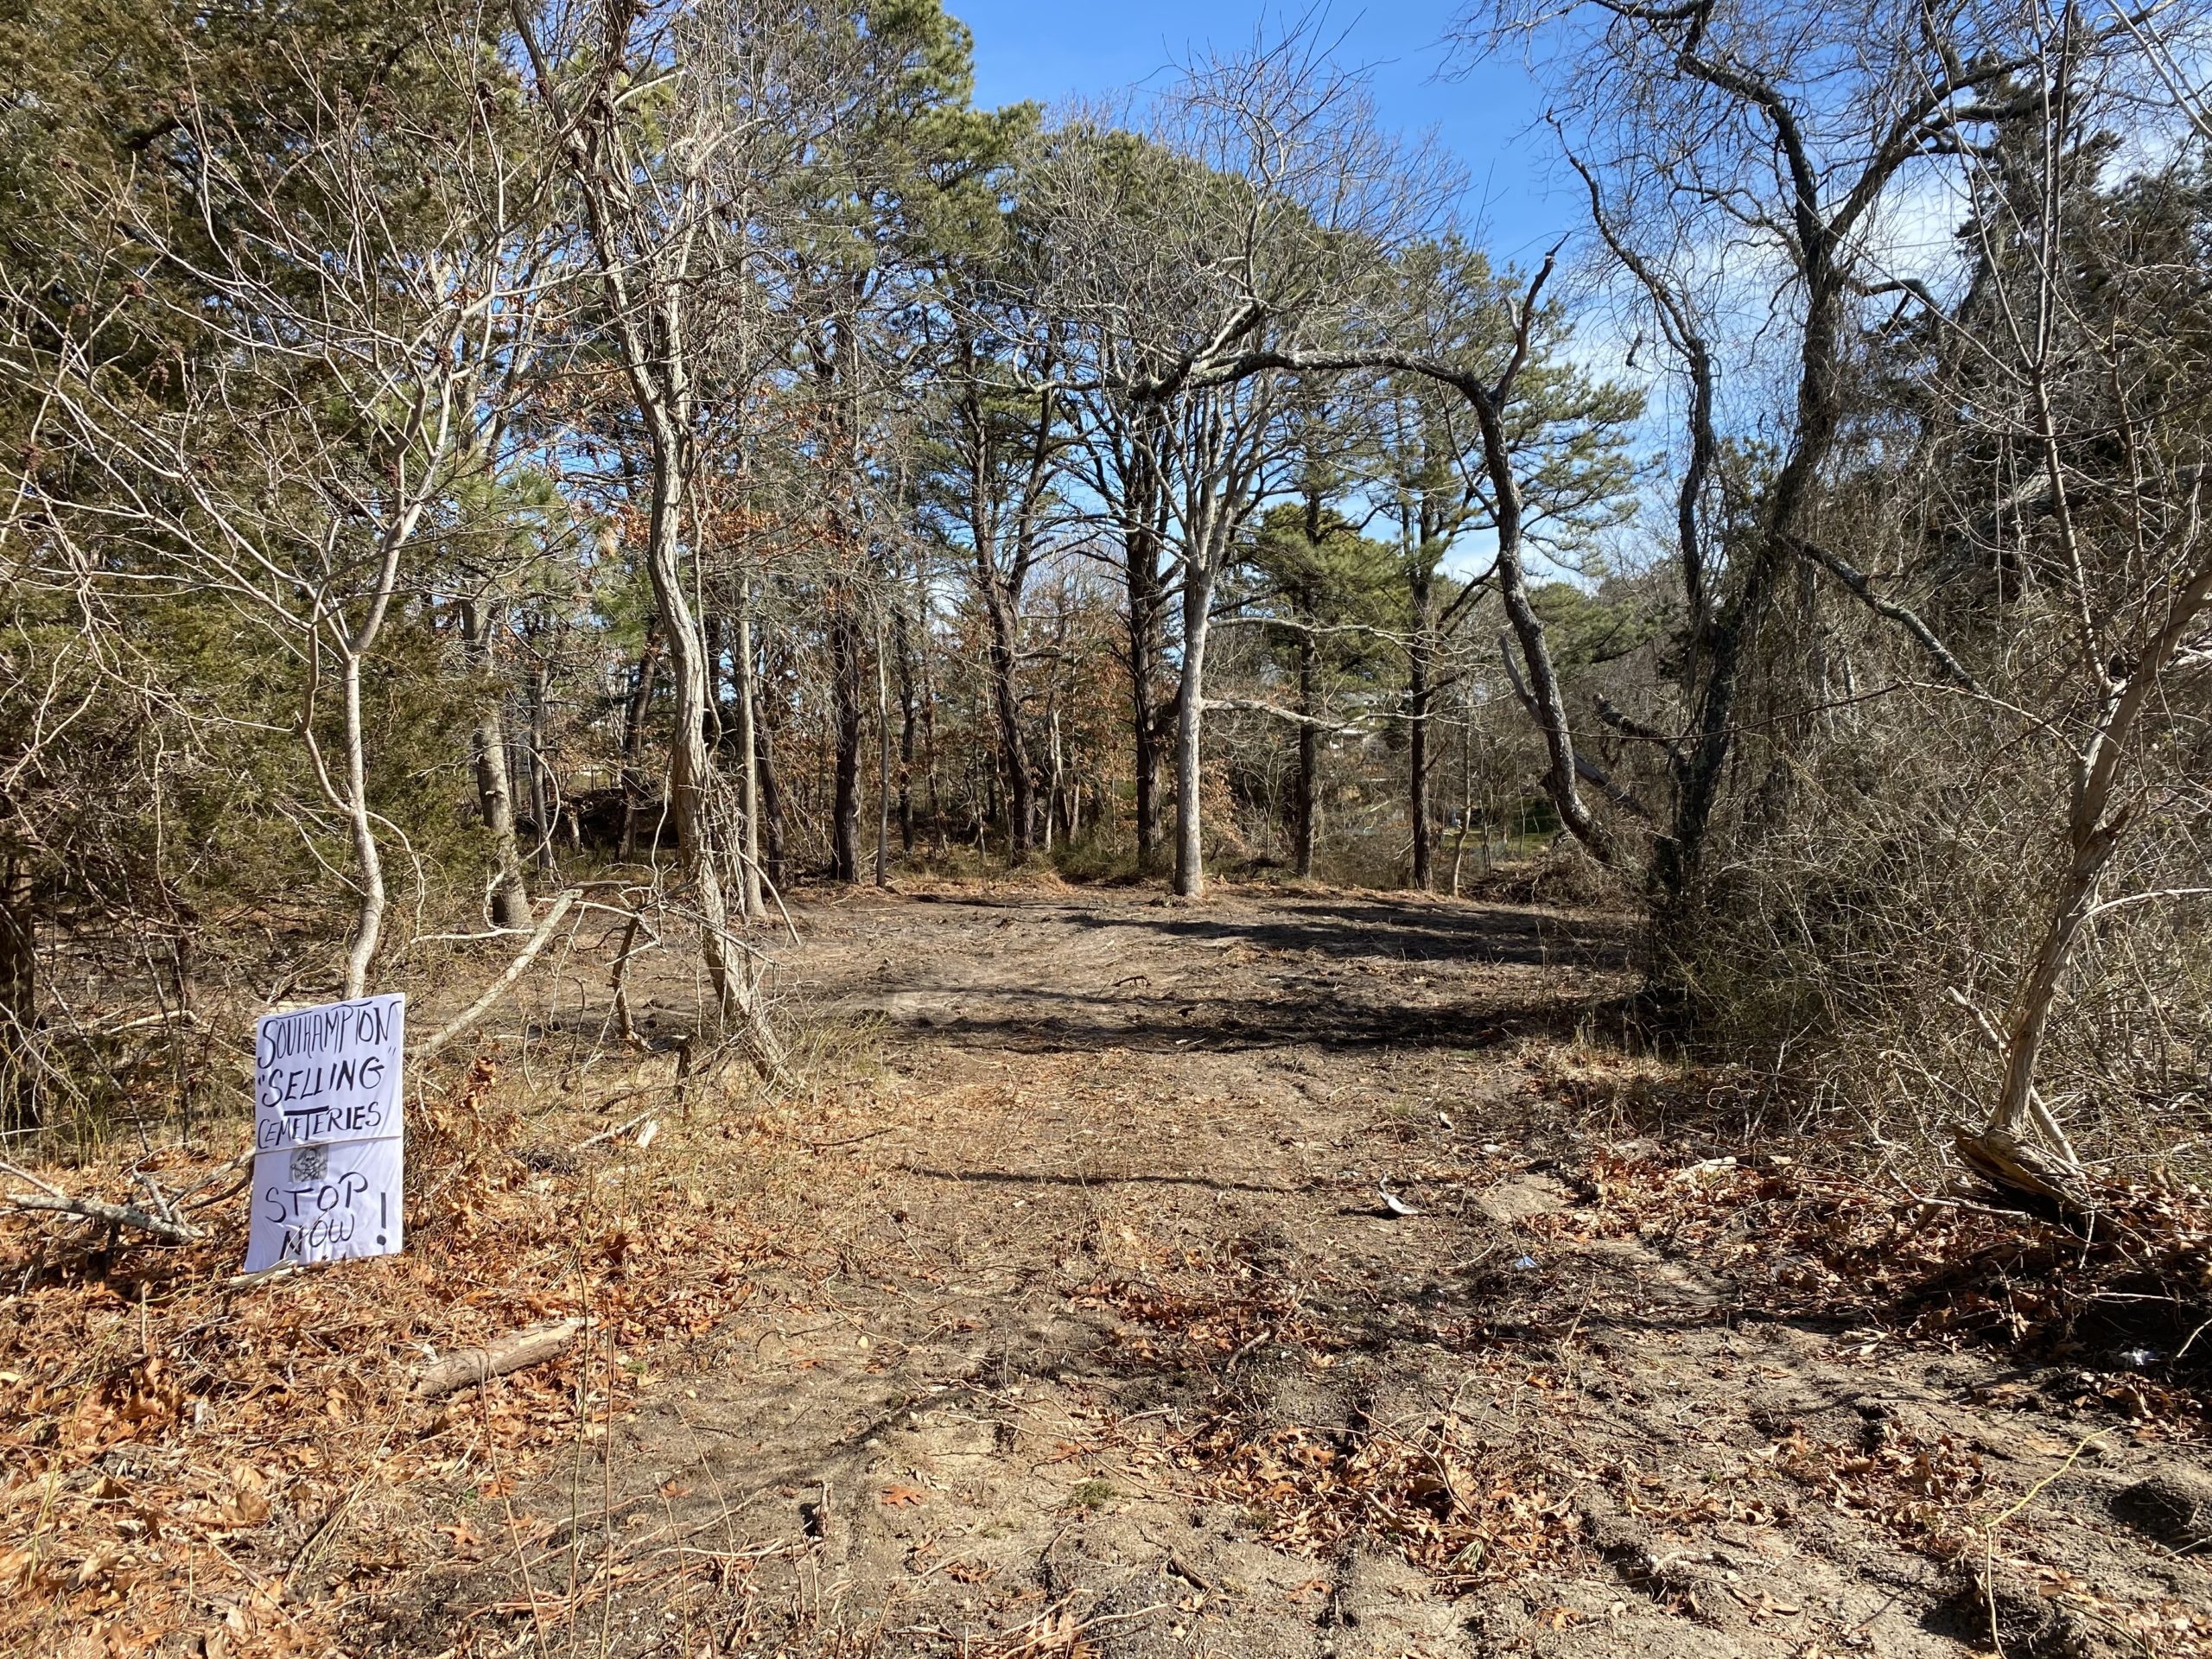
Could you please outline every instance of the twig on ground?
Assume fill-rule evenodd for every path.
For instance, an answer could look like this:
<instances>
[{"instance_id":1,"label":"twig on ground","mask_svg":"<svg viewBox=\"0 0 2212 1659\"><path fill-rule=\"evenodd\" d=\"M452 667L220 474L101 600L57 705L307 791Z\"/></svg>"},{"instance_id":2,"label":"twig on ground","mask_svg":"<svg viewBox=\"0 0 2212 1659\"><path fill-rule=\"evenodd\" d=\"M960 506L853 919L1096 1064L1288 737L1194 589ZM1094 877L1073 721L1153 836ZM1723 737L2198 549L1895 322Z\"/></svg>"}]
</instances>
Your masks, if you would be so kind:
<instances>
[{"instance_id":1,"label":"twig on ground","mask_svg":"<svg viewBox=\"0 0 2212 1659\"><path fill-rule=\"evenodd\" d=\"M0 1170L29 1182L51 1195L58 1197L66 1196L63 1190L26 1169L0 1159Z\"/></svg>"},{"instance_id":2,"label":"twig on ground","mask_svg":"<svg viewBox=\"0 0 2212 1659\"><path fill-rule=\"evenodd\" d=\"M418 1373L414 1390L418 1398L432 1399L505 1373L539 1363L560 1352L586 1327L587 1320L577 1316L523 1330L484 1346L459 1351L431 1363Z\"/></svg>"},{"instance_id":3,"label":"twig on ground","mask_svg":"<svg viewBox=\"0 0 2212 1659\"><path fill-rule=\"evenodd\" d=\"M570 1149L571 1153L578 1153L601 1142L619 1138L647 1121L652 1116L653 1109L649 1109L619 1124L594 1134L575 1144Z\"/></svg>"},{"instance_id":4,"label":"twig on ground","mask_svg":"<svg viewBox=\"0 0 2212 1659\"><path fill-rule=\"evenodd\" d=\"M172 1222L133 1207L55 1192L34 1194L10 1193L5 1200L22 1211L57 1213L102 1223L115 1228L128 1227L172 1243L185 1243L198 1242L206 1236L201 1230L182 1223Z\"/></svg>"},{"instance_id":5,"label":"twig on ground","mask_svg":"<svg viewBox=\"0 0 2212 1659\"><path fill-rule=\"evenodd\" d=\"M198 1181L178 1194L174 1202L179 1209L188 1205L196 1208L219 1201L235 1192L251 1179L251 1166L257 1154L251 1147L211 1169ZM246 1172L240 1180L222 1192L193 1202L197 1195L207 1191L226 1175L241 1171Z\"/></svg>"}]
</instances>

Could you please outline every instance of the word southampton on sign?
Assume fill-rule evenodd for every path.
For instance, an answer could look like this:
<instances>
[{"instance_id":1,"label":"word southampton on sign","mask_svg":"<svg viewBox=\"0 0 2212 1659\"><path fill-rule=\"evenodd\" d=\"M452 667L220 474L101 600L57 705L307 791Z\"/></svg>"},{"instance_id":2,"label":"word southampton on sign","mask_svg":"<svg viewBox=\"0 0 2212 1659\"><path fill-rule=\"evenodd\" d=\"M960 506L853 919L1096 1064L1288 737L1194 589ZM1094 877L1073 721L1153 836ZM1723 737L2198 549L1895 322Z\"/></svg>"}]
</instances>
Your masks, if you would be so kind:
<instances>
[{"instance_id":1,"label":"word southampton on sign","mask_svg":"<svg viewBox=\"0 0 2212 1659\"><path fill-rule=\"evenodd\" d=\"M257 1022L255 1156L251 1236L245 1269L251 1273L280 1264L383 1255L402 1249L404 1156L401 1080L404 1016L404 995L396 994L264 1015Z\"/></svg>"}]
</instances>

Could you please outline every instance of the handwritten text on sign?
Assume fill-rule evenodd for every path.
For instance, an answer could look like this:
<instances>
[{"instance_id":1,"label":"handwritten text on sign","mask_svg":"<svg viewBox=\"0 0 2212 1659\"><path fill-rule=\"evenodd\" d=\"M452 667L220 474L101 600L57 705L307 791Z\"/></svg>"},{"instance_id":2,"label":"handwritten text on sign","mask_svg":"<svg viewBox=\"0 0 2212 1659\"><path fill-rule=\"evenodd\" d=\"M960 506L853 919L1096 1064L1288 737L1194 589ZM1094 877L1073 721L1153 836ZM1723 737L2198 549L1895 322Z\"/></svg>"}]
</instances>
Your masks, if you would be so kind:
<instances>
[{"instance_id":1,"label":"handwritten text on sign","mask_svg":"<svg viewBox=\"0 0 2212 1659\"><path fill-rule=\"evenodd\" d=\"M401 1078L404 1016L404 996L392 995L264 1015L257 1025L254 1196L247 1272L286 1263L379 1255L401 1249L404 1166Z\"/></svg>"}]
</instances>

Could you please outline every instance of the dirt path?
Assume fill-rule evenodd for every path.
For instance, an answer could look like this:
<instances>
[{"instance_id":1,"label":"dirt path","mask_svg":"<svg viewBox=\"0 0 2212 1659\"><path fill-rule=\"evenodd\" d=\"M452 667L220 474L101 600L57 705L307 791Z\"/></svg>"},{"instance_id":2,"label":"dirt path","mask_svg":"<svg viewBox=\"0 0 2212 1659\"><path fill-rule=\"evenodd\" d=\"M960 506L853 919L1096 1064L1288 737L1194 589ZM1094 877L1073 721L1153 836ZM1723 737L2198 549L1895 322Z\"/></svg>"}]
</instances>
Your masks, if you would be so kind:
<instances>
[{"instance_id":1,"label":"dirt path","mask_svg":"<svg viewBox=\"0 0 2212 1659\"><path fill-rule=\"evenodd\" d=\"M2185 1485L2198 1454L2067 1395L2064 1372L2012 1375L1991 1356L1762 1312L1781 1267L1751 1235L1606 1226L1605 1169L1643 1169L1662 1193L1738 1174L1681 1150L1593 1139L1532 1086L1529 1062L1626 986L1621 930L1608 922L1507 907L1334 897L1225 898L1185 908L1149 896L855 899L805 912L794 981L819 1014L880 1020L880 1074L792 1120L815 1161L791 1225L809 1234L808 1267L764 1278L743 1318L702 1338L699 1370L653 1383L597 1454L485 1511L480 1531L525 1541L410 1584L377 1634L393 1653L1075 1655L1723 1655L2194 1653L2210 1632L2204 1565L2114 1521L2147 1477Z\"/></svg>"}]
</instances>

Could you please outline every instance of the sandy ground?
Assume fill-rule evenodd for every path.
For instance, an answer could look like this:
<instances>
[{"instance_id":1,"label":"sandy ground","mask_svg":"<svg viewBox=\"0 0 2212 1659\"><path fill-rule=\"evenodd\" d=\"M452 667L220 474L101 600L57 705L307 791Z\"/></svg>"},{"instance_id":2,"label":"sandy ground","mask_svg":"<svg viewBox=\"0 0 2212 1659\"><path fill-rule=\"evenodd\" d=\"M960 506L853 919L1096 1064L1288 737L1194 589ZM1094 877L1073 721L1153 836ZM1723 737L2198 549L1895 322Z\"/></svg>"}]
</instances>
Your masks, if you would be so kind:
<instances>
[{"instance_id":1,"label":"sandy ground","mask_svg":"<svg viewBox=\"0 0 2212 1659\"><path fill-rule=\"evenodd\" d=\"M1681 1248L1666 1228L1599 1227L1607 1159L1662 1166L1693 1190L1712 1147L1643 1144L1570 1115L1536 1084L1535 1058L1591 1033L1628 984L1624 924L1525 908L1343 895L1160 897L1012 890L853 899L805 908L782 995L810 1020L874 1029L872 1076L791 1116L810 1175L787 1222L808 1243L592 1447L458 1528L452 1560L394 1581L356 1629L363 1649L396 1654L590 1654L1274 1655L2074 1655L2203 1651L2212 1580L2183 1520L2128 1524L2129 1503L2202 1478L2201 1445L2135 1425L2058 1365L2024 1370L1999 1353L1770 1312L1777 1268L1754 1233Z\"/></svg>"}]
</instances>

